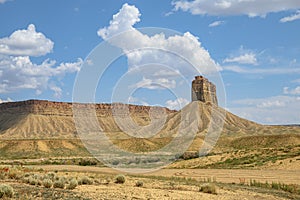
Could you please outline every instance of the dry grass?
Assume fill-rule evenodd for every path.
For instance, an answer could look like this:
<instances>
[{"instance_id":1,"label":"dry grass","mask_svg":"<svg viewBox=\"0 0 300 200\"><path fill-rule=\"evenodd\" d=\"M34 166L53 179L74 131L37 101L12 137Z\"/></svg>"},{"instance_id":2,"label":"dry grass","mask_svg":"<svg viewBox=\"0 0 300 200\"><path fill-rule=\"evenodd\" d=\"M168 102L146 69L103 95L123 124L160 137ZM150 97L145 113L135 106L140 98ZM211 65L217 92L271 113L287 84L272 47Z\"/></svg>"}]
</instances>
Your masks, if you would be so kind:
<instances>
[{"instance_id":1,"label":"dry grass","mask_svg":"<svg viewBox=\"0 0 300 200\"><path fill-rule=\"evenodd\" d=\"M200 186L199 191L202 192L212 194L217 194L217 190L215 184L211 183L206 183L208 184L204 184Z\"/></svg>"}]
</instances>

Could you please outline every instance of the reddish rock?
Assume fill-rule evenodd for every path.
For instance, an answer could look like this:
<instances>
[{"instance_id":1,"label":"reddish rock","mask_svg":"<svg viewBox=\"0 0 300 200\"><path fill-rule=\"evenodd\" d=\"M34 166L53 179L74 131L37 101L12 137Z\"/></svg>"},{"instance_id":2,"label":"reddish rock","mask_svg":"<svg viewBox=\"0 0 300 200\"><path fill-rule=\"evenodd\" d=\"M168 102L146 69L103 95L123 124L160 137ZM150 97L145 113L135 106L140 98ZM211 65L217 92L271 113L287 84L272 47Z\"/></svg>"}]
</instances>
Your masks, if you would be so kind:
<instances>
[{"instance_id":1,"label":"reddish rock","mask_svg":"<svg viewBox=\"0 0 300 200\"><path fill-rule=\"evenodd\" d=\"M195 78L192 82L192 93L191 91L192 97L192 101L194 101L209 102L213 104L218 105L218 103L216 93L216 86L207 79L202 76L195 76Z\"/></svg>"}]
</instances>

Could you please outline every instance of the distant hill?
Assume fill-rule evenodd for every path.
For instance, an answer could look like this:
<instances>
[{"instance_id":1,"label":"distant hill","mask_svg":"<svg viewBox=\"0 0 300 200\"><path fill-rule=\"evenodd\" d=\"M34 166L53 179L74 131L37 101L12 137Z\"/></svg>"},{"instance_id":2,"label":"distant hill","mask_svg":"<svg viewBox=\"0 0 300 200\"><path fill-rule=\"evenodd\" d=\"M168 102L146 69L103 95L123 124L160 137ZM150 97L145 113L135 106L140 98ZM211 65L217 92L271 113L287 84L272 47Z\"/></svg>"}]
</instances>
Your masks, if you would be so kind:
<instances>
[{"instance_id":1,"label":"distant hill","mask_svg":"<svg viewBox=\"0 0 300 200\"><path fill-rule=\"evenodd\" d=\"M55 102L40 100L30 100L26 101L4 103L0 104L0 139L47 139L51 138L64 139L76 138L76 130L73 117L72 107L72 103ZM212 117L211 113L214 112L215 117L224 118L224 123L222 135L231 137L242 136L274 134L282 134L287 131L290 133L300 133L300 126L265 126L239 117L217 106L206 103L196 101L192 103L198 104L199 114L198 123L199 135L204 134L208 127ZM112 104L94 104L99 122L106 132L113 133L118 133L123 132L116 123L112 115ZM172 131L177 129L180 124L181 116L181 111L170 110L166 108L159 108L168 115L166 122L158 137L168 137ZM144 126L150 123L150 118L149 114L150 106L128 105L131 118L138 124ZM89 106L89 104L78 104L82 106Z\"/></svg>"},{"instance_id":2,"label":"distant hill","mask_svg":"<svg viewBox=\"0 0 300 200\"><path fill-rule=\"evenodd\" d=\"M225 138L232 138L262 135L300 134L300 126L265 126L239 117L209 102L194 101L180 111L170 110L166 108L155 108L159 111L167 113L166 123L156 135L147 139L139 138L133 138L121 130L112 115L112 104L95 104L96 112L98 120L105 132L107 132L113 142L122 148L134 151L147 151L160 148L169 142L176 134L182 124L182 117L184 112L189 113L189 109L198 108L195 112L198 117L189 116L189 123L197 123L197 133L193 144L191 145L191 149L199 149L203 142L204 137L210 127L222 129L220 137ZM69 151L80 146L79 142L69 142L78 139L78 137L74 122L72 108L72 103L55 102L38 100L30 100L26 101L4 103L0 104L0 152L7 152L12 147L4 141L39 140L56 141L60 140L69 141L64 144L58 146L62 149L66 148ZM142 126L147 126L150 122L150 118L149 114L150 106L129 105L130 117L138 124ZM43 143L29 144L34 152L34 148L38 151L52 151L51 148L55 149L55 145L51 147L51 142L45 142ZM91 104L76 104L79 106L91 106ZM215 121L210 120L213 114ZM221 122L224 117L224 121L223 128ZM186 135L190 131L186 128Z\"/></svg>"}]
</instances>

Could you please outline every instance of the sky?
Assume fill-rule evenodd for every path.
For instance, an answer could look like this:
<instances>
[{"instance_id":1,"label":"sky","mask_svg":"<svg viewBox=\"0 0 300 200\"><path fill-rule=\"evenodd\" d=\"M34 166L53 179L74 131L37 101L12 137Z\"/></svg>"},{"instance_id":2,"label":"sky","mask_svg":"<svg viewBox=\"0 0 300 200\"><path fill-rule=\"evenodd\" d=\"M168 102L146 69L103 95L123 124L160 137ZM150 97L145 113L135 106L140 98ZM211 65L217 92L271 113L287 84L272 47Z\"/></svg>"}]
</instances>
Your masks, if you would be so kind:
<instances>
[{"instance_id":1,"label":"sky","mask_svg":"<svg viewBox=\"0 0 300 200\"><path fill-rule=\"evenodd\" d=\"M40 99L71 102L74 98L74 84L84 69L92 69L91 73L99 71L103 60L108 57L109 52L102 49L101 44L106 44L120 49L120 56L109 64L95 86L94 96L96 102L119 102L137 104L166 106L172 109L179 109L191 101L190 94L190 84L195 75L203 75L217 85L217 92L220 106L239 116L264 124L300 124L300 0L181 0L165 1L157 0L127 0L102 1L96 0L47 0L43 1L33 0L0 0L0 103L11 101L18 101L30 99ZM80 96L85 96L84 90Z\"/></svg>"}]
</instances>

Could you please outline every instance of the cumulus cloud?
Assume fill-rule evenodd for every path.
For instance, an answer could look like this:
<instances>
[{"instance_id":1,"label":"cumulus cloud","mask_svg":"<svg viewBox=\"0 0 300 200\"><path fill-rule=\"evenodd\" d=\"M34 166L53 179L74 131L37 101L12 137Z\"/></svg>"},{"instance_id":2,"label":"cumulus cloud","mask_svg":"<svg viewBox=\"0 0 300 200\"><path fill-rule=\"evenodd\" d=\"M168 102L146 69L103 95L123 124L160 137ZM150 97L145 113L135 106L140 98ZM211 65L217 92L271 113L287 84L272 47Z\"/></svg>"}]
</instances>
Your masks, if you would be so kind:
<instances>
[{"instance_id":1,"label":"cumulus cloud","mask_svg":"<svg viewBox=\"0 0 300 200\"><path fill-rule=\"evenodd\" d=\"M224 71L231 71L236 73L247 74L264 74L268 75L281 74L279 75L286 74L300 74L300 69L298 68L283 68L285 67L279 68L266 68L264 69L260 68L256 68L242 67L234 65L230 65L232 66L223 66Z\"/></svg>"},{"instance_id":2,"label":"cumulus cloud","mask_svg":"<svg viewBox=\"0 0 300 200\"><path fill-rule=\"evenodd\" d=\"M177 98L176 100L170 100L166 101L166 107L167 107L172 110L179 110L188 104L190 102L187 99L183 98L179 97L181 98Z\"/></svg>"},{"instance_id":3,"label":"cumulus cloud","mask_svg":"<svg viewBox=\"0 0 300 200\"><path fill-rule=\"evenodd\" d=\"M211 58L209 52L203 48L198 38L188 32L187 32L182 35L177 35L167 36L163 33L160 33L150 36L141 32L133 27L136 23L140 21L140 17L141 15L138 9L134 6L124 4L118 13L114 15L112 20L110 21L109 26L99 29L98 34L102 39L107 40L112 44L122 49L128 59L128 64L130 68L142 65L146 63L160 63L175 68L181 69L185 67L187 61L204 73L214 72L220 70L220 66ZM129 31L122 34L122 37L112 38L112 37L125 31Z\"/></svg>"},{"instance_id":4,"label":"cumulus cloud","mask_svg":"<svg viewBox=\"0 0 300 200\"><path fill-rule=\"evenodd\" d=\"M300 19L300 11L299 9L296 13L290 16L285 17L280 19L280 22L283 23L289 22L293 21L298 20Z\"/></svg>"},{"instance_id":5,"label":"cumulus cloud","mask_svg":"<svg viewBox=\"0 0 300 200\"><path fill-rule=\"evenodd\" d=\"M98 35L104 39L106 39L116 34L120 33L124 31L132 30L134 25L138 22L140 21L140 17L141 15L138 9L134 6L128 5L129 4L125 3L117 14L113 15L113 19L110 21L110 25L106 28L100 29L98 31Z\"/></svg>"},{"instance_id":6,"label":"cumulus cloud","mask_svg":"<svg viewBox=\"0 0 300 200\"><path fill-rule=\"evenodd\" d=\"M18 30L13 33L8 37L2 38L0 40L0 54L6 55L23 56L41 56L51 52L54 44L50 39L46 38L44 34L36 31L35 25L31 24L30 24L27 29L22 30Z\"/></svg>"},{"instance_id":7,"label":"cumulus cloud","mask_svg":"<svg viewBox=\"0 0 300 200\"><path fill-rule=\"evenodd\" d=\"M10 102L14 101L12 99L8 97L5 101L5 99L1 99L0 97L0 104L3 103Z\"/></svg>"},{"instance_id":8,"label":"cumulus cloud","mask_svg":"<svg viewBox=\"0 0 300 200\"><path fill-rule=\"evenodd\" d=\"M49 88L48 85L51 79L59 76L63 76L67 73L77 72L80 68L83 61L80 59L73 63L62 63L58 65L55 65L55 61L49 60L45 60L43 63L39 64L32 63L28 56L16 56L18 57L10 56L5 56L1 55L0 58L0 72L1 70L0 79L0 93L4 93L15 92L19 90L26 89L31 89L36 90L38 95L42 90ZM56 94L59 94L57 89L50 88L48 89L54 90Z\"/></svg>"},{"instance_id":9,"label":"cumulus cloud","mask_svg":"<svg viewBox=\"0 0 300 200\"><path fill-rule=\"evenodd\" d=\"M210 22L209 27L214 27L219 26L225 23L225 21L215 21L211 23Z\"/></svg>"},{"instance_id":10,"label":"cumulus cloud","mask_svg":"<svg viewBox=\"0 0 300 200\"><path fill-rule=\"evenodd\" d=\"M300 1L288 0L195 0L191 1L183 0L178 0L173 2L174 10L176 11L181 10L187 12L189 12L194 15L207 15L218 16L247 15L250 17L261 16L263 17L270 13L292 10L300 8Z\"/></svg>"},{"instance_id":11,"label":"cumulus cloud","mask_svg":"<svg viewBox=\"0 0 300 200\"><path fill-rule=\"evenodd\" d=\"M300 95L300 86L297 87L293 89L288 88L290 87L284 87L283 91L285 95L286 94L295 95Z\"/></svg>"},{"instance_id":12,"label":"cumulus cloud","mask_svg":"<svg viewBox=\"0 0 300 200\"><path fill-rule=\"evenodd\" d=\"M50 85L49 89L50 87L50 90L54 91L54 95L52 95L56 98L61 98L62 96L62 89L59 87L55 85Z\"/></svg>"},{"instance_id":13,"label":"cumulus cloud","mask_svg":"<svg viewBox=\"0 0 300 200\"><path fill-rule=\"evenodd\" d=\"M139 82L132 86L133 87L137 88L141 88L152 89L152 90L157 89L171 89L176 87L176 82L175 80L171 80L164 78L150 79L146 79L148 78L143 77L143 79Z\"/></svg>"},{"instance_id":14,"label":"cumulus cloud","mask_svg":"<svg viewBox=\"0 0 300 200\"><path fill-rule=\"evenodd\" d=\"M141 104L139 105L149 106L149 104L145 101L137 97L130 96L128 100L128 103Z\"/></svg>"},{"instance_id":15,"label":"cumulus cloud","mask_svg":"<svg viewBox=\"0 0 300 200\"><path fill-rule=\"evenodd\" d=\"M299 124L300 118L300 98L293 96L274 96L270 97L255 99L249 99L239 100L232 103L239 105L234 107L229 108L230 111L242 117L258 122L266 124Z\"/></svg>"},{"instance_id":16,"label":"cumulus cloud","mask_svg":"<svg viewBox=\"0 0 300 200\"><path fill-rule=\"evenodd\" d=\"M257 61L256 54L252 53L245 53L245 54L237 56L238 57L231 57L224 59L223 63L231 63L248 64L257 65Z\"/></svg>"},{"instance_id":17,"label":"cumulus cloud","mask_svg":"<svg viewBox=\"0 0 300 200\"><path fill-rule=\"evenodd\" d=\"M62 89L54 83L56 78L62 78L67 73L73 73L79 71L83 62L80 58L75 62L65 62L58 64L53 60L47 59L40 64L33 63L30 58L32 56L40 56L45 55L53 50L54 43L42 33L36 31L35 25L30 24L27 29L14 31L9 37L0 38L0 93L10 93L28 89L35 90L36 95L40 95L42 91L48 89L53 91L55 97L60 98L62 95Z\"/></svg>"}]
</instances>

